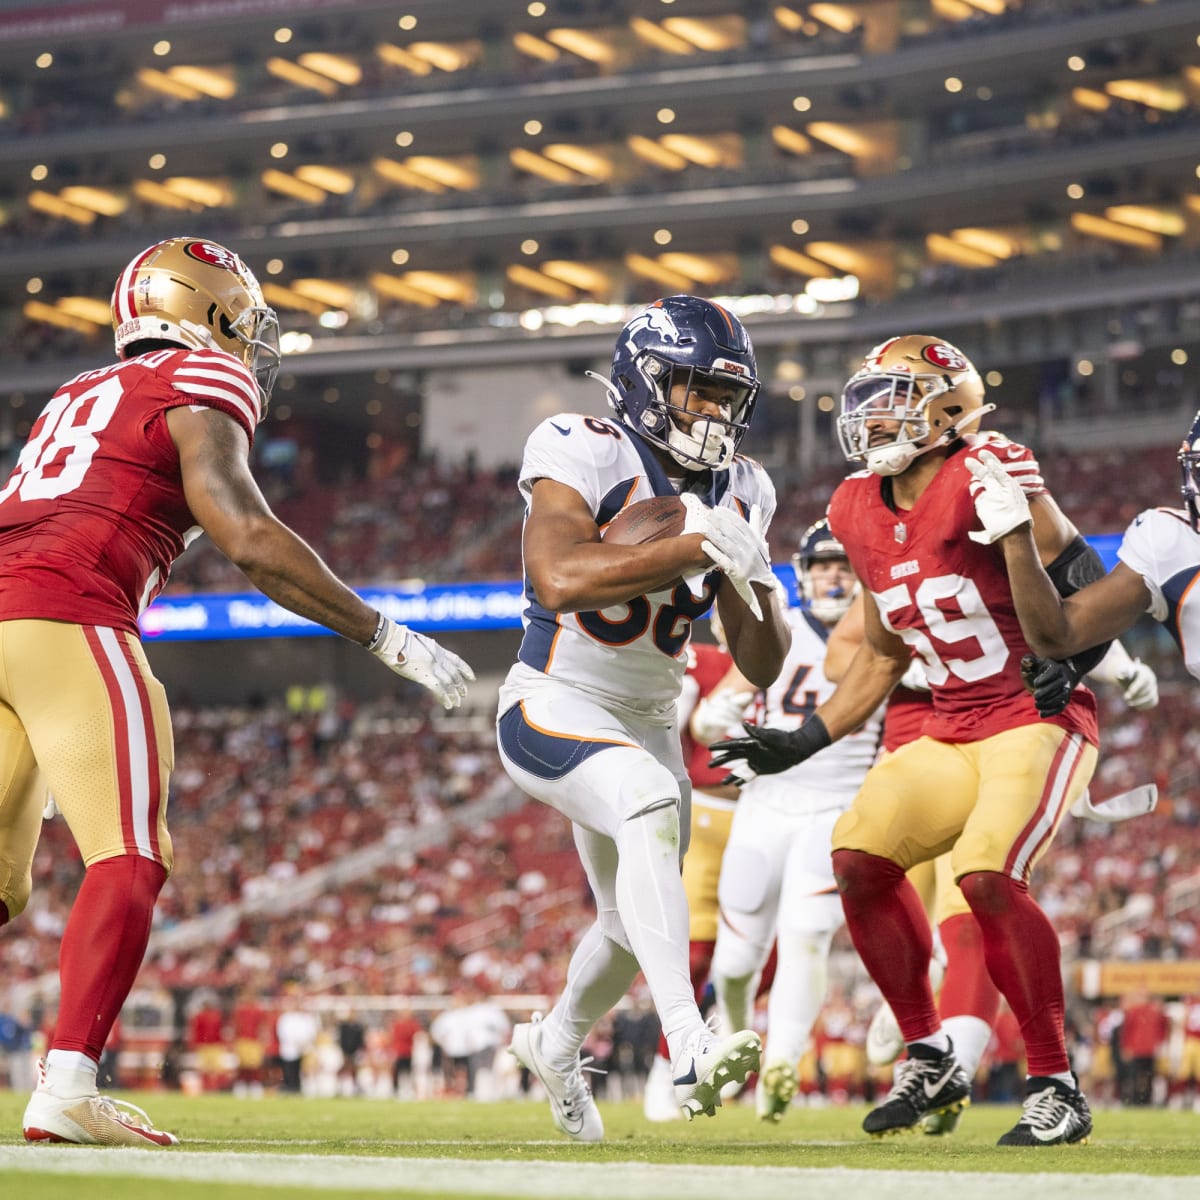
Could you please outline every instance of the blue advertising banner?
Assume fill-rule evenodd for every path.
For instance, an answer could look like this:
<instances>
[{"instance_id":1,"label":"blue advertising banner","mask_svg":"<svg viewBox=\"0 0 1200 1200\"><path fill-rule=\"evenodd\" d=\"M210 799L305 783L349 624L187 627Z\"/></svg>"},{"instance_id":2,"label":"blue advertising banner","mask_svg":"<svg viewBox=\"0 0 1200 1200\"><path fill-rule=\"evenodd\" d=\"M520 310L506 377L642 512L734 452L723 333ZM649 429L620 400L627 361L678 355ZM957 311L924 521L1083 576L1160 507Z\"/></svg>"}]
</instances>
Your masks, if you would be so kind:
<instances>
[{"instance_id":1,"label":"blue advertising banner","mask_svg":"<svg viewBox=\"0 0 1200 1200\"><path fill-rule=\"evenodd\" d=\"M329 631L280 607L258 592L230 594L206 593L161 597L141 616L142 635L147 642L269 637L330 636ZM359 591L363 599L393 619L424 632L441 633L453 631L519 628L524 601L522 582L514 581L433 585L422 588L370 588ZM1089 537L1109 570L1114 565L1122 535L1114 534ZM794 604L798 600L793 570L789 565L774 568Z\"/></svg>"}]
</instances>

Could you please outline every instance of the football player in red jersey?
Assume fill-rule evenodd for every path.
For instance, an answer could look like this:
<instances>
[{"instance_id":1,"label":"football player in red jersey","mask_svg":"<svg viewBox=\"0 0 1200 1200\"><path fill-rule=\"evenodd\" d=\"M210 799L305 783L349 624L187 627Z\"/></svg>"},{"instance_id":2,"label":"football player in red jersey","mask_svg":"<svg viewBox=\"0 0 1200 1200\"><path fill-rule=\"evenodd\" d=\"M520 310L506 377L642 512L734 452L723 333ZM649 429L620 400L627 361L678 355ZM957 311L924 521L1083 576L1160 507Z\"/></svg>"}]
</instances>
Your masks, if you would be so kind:
<instances>
[{"instance_id":1,"label":"football player in red jersey","mask_svg":"<svg viewBox=\"0 0 1200 1200\"><path fill-rule=\"evenodd\" d=\"M860 794L833 831L834 865L851 939L893 1010L909 1050L886 1101L867 1115L863 1128L874 1136L914 1126L928 1114L951 1111L968 1099L969 1084L939 1019L929 979L931 926L905 870L952 848L953 874L981 928L989 972L1017 1015L1027 1045L1029 1076L1023 1117L999 1144L1029 1146L1083 1141L1091 1131L1091 1115L1068 1062L1063 1027L1064 1004L1058 936L1028 892L1029 874L1094 771L1098 739L1094 696L1075 683L1108 649L1100 647L1068 665L1029 659L1001 552L985 542L968 488L967 452L988 448L1015 472L1028 460L1034 534L1040 556L1061 591L1070 592L1103 574L1103 565L1038 481L1029 451L997 435L972 432L991 408L976 369L958 349L936 337L908 334L875 347L844 389L837 431L846 457L867 467L841 483L830 502L829 520L864 587L866 638L836 691L799 730L748 729L747 736L718 746L718 762L746 761L759 774L783 770L855 729L902 678L915 651L924 664L934 706L923 735L870 769Z\"/></svg>"},{"instance_id":2,"label":"football player in red jersey","mask_svg":"<svg viewBox=\"0 0 1200 1200\"><path fill-rule=\"evenodd\" d=\"M989 1042L1002 999L987 970L982 931L954 878L950 851L933 860L917 863L907 872L935 929L935 958L931 966L943 1030L952 1038L957 1058L969 1080L974 1078ZM882 748L888 755L920 737L934 706L921 660L916 659L889 696L884 720ZM1131 657L1120 642L1113 642L1105 658L1089 674L1089 680L1100 680L1120 688L1125 703L1135 710L1145 711L1158 705L1158 678L1148 666ZM826 659L826 673L834 680L841 680L866 635L861 593L830 637ZM868 1061L879 1067L894 1062L904 1050L905 1042L888 1005L882 1004L869 1026L866 1047ZM956 1130L961 1112L929 1113L919 1122L924 1133L939 1136ZM1072 808L1073 816L1104 820L1123 819L1090 805L1085 794ZM1015 478L1024 477L1028 486L1039 488L1038 477L1028 475L1026 458L1015 463Z\"/></svg>"},{"instance_id":3,"label":"football player in red jersey","mask_svg":"<svg viewBox=\"0 0 1200 1200\"><path fill-rule=\"evenodd\" d=\"M143 960L157 896L173 864L165 810L174 753L165 691L151 672L139 639L138 616L165 585L173 560L201 530L273 601L363 645L399 674L427 686L447 708L458 704L473 673L457 656L375 611L335 577L317 555L272 513L249 472L249 452L279 365L277 321L251 271L229 249L204 239L175 238L153 245L132 260L117 279L112 308L118 362L65 382L38 417L0 500L0 925L20 914L30 897L32 863L48 791L66 820L87 868L60 949L61 1002L55 1033L23 1123L27 1140L169 1146L178 1139L97 1092L96 1062Z\"/></svg>"}]
</instances>

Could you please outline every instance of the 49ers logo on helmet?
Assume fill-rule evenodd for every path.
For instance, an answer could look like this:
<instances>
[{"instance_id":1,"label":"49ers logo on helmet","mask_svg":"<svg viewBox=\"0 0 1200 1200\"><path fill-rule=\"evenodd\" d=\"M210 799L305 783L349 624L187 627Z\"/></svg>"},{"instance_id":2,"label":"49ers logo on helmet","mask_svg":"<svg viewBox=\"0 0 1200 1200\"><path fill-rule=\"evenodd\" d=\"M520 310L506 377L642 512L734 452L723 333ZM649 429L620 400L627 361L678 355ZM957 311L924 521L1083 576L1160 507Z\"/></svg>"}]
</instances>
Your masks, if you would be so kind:
<instances>
[{"instance_id":1,"label":"49ers logo on helmet","mask_svg":"<svg viewBox=\"0 0 1200 1200\"><path fill-rule=\"evenodd\" d=\"M968 368L968 361L957 349L947 343L931 343L922 348L922 357L935 366L947 371L960 371Z\"/></svg>"},{"instance_id":2,"label":"49ers logo on helmet","mask_svg":"<svg viewBox=\"0 0 1200 1200\"><path fill-rule=\"evenodd\" d=\"M206 241L193 241L185 244L183 248L187 255L201 262L230 271L238 271L241 266L238 256L231 251L218 244Z\"/></svg>"}]
</instances>

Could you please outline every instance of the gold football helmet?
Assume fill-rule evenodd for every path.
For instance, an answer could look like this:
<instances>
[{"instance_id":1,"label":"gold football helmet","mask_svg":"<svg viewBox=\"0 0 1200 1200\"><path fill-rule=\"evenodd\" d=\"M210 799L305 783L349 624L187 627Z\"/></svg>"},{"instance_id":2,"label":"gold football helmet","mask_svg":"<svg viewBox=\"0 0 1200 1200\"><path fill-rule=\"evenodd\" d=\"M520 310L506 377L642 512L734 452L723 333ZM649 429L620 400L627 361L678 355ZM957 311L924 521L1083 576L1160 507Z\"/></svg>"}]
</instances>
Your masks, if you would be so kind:
<instances>
[{"instance_id":1,"label":"gold football helmet","mask_svg":"<svg viewBox=\"0 0 1200 1200\"><path fill-rule=\"evenodd\" d=\"M873 349L844 387L837 427L840 445L848 460L864 462L873 473L886 476L900 474L920 455L955 440L996 406L984 403L984 386L978 373L968 358L950 343L929 335L907 335L889 339ZM893 431L877 428L880 421L895 423L894 433L888 441L880 440Z\"/></svg>"},{"instance_id":2,"label":"gold football helmet","mask_svg":"<svg viewBox=\"0 0 1200 1200\"><path fill-rule=\"evenodd\" d=\"M278 316L266 304L257 278L234 252L208 239L181 237L160 241L135 257L119 275L112 297L111 308L117 356L124 359L127 346L146 340L174 342L188 348L218 348L238 358L257 378L264 414L280 363Z\"/></svg>"}]
</instances>

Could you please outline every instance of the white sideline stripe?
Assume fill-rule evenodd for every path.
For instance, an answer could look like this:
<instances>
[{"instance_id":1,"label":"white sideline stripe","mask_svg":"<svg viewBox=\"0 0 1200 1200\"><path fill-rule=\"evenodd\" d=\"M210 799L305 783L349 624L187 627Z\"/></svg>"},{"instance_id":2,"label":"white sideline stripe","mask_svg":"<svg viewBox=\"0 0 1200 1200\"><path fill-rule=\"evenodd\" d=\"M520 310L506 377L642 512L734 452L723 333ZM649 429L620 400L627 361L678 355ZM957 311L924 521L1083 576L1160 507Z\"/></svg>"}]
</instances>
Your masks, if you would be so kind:
<instances>
[{"instance_id":1,"label":"white sideline stripe","mask_svg":"<svg viewBox=\"0 0 1200 1200\"><path fill-rule=\"evenodd\" d=\"M1135 1193L1139 1200L1194 1200L1200 1177L1151 1177L1134 1175L1022 1174L835 1169L669 1164L470 1160L196 1152L128 1149L95 1150L76 1147L20 1146L0 1148L0 1170L20 1170L59 1175L126 1177L254 1185L266 1185L370 1191L444 1193L453 1196L571 1197L575 1200L659 1200L672 1195L736 1195L741 1200L773 1200L794 1195L873 1193L894 1200L922 1200L947 1192L970 1196L974 1200L1011 1200L1043 1192L1060 1200L1124 1200ZM1084 1149L1034 1150L1038 1153L1086 1157Z\"/></svg>"}]
</instances>

